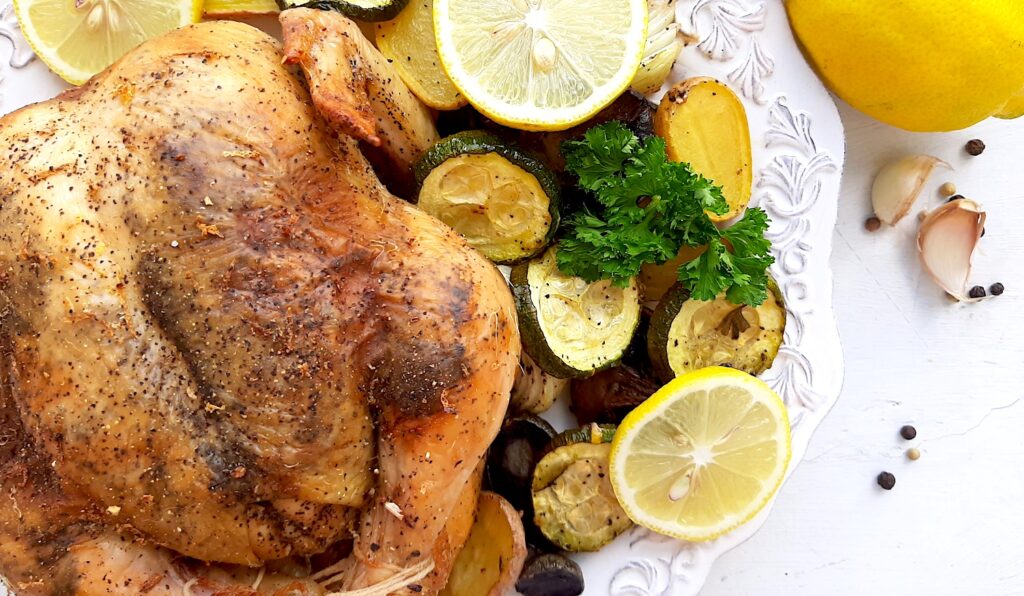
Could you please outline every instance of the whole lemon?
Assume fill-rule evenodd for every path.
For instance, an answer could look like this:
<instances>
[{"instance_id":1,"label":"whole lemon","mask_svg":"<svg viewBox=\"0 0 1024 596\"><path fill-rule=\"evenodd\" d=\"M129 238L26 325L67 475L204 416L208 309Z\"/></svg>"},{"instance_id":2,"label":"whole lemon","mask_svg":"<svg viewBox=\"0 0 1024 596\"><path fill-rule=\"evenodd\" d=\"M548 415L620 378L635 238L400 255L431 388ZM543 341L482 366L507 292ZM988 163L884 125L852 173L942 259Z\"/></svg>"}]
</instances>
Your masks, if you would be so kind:
<instances>
[{"instance_id":1,"label":"whole lemon","mask_svg":"<svg viewBox=\"0 0 1024 596\"><path fill-rule=\"evenodd\" d=\"M884 122L912 131L945 131L962 129L990 116L1013 117L1021 114L1024 89L1024 0L787 0L786 7L794 33L806 56L832 91L856 108Z\"/></svg>"}]
</instances>

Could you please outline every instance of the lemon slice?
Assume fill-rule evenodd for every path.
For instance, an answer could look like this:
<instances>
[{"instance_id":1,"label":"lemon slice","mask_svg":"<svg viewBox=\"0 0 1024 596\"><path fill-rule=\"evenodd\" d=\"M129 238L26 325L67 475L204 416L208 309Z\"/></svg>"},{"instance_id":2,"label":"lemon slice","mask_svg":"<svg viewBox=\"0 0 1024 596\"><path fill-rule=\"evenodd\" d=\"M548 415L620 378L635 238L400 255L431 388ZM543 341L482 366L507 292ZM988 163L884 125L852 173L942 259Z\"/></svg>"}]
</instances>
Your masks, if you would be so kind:
<instances>
[{"instance_id":1,"label":"lemon slice","mask_svg":"<svg viewBox=\"0 0 1024 596\"><path fill-rule=\"evenodd\" d=\"M454 84L478 110L499 123L527 130L561 130L584 121L612 101L626 89L636 74L645 50L647 19L647 0L590 0L585 3L568 0L434 0L435 31L441 62Z\"/></svg>"},{"instance_id":2,"label":"lemon slice","mask_svg":"<svg viewBox=\"0 0 1024 596\"><path fill-rule=\"evenodd\" d=\"M611 483L622 507L634 522L660 533L690 541L707 541L747 522L762 509L781 484L790 458L790 430L786 408L780 398L763 382L743 372L721 367L710 367L680 376L665 386L626 417L614 437L610 458Z\"/></svg>"},{"instance_id":3,"label":"lemon slice","mask_svg":"<svg viewBox=\"0 0 1024 596\"><path fill-rule=\"evenodd\" d=\"M72 84L81 84L110 65L126 53L144 41L200 19L203 6L202 0L15 0L14 5L21 30L35 52L46 65L63 79Z\"/></svg>"},{"instance_id":4,"label":"lemon slice","mask_svg":"<svg viewBox=\"0 0 1024 596\"><path fill-rule=\"evenodd\" d=\"M395 19L377 24L375 37L378 48L395 68L402 80L418 98L430 107L439 110L454 110L466 104L466 100L454 86L441 66L435 41L432 0L413 0Z\"/></svg>"}]
</instances>

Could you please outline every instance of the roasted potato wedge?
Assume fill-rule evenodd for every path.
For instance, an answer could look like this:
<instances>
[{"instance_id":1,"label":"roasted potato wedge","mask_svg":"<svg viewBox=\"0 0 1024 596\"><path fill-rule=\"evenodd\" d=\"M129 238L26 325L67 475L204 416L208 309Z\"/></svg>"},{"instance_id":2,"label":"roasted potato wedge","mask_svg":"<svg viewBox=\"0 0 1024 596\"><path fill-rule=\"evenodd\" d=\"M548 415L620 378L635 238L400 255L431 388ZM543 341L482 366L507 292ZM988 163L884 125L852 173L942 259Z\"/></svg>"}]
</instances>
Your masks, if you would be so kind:
<instances>
[{"instance_id":1,"label":"roasted potato wedge","mask_svg":"<svg viewBox=\"0 0 1024 596\"><path fill-rule=\"evenodd\" d=\"M279 7L276 0L206 0L203 7L204 18L244 17L275 14L279 12Z\"/></svg>"},{"instance_id":2,"label":"roasted potato wedge","mask_svg":"<svg viewBox=\"0 0 1024 596\"><path fill-rule=\"evenodd\" d=\"M722 187L730 211L724 214L709 214L713 221L720 222L729 220L742 213L750 199L752 186L752 157L749 127L744 106L734 92L722 82L708 77L695 77L681 82L670 89L660 103L655 116L654 132L665 139L667 154L671 160L690 163L694 170Z\"/></svg>"},{"instance_id":3,"label":"roasted potato wedge","mask_svg":"<svg viewBox=\"0 0 1024 596\"><path fill-rule=\"evenodd\" d=\"M523 568L527 554L524 530L520 516L510 503L496 493L485 491L480 493L477 505L476 518L464 547L457 557L441 596L503 596L515 593L515 585Z\"/></svg>"}]
</instances>

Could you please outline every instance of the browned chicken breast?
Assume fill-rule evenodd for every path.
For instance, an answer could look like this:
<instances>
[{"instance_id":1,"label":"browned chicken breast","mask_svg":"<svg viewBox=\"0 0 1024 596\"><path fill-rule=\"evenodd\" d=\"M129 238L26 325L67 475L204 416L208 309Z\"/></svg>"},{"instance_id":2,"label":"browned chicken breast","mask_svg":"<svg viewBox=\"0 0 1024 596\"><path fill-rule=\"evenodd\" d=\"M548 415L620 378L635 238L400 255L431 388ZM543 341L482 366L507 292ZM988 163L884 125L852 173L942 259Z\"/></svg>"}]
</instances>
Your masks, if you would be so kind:
<instances>
[{"instance_id":1,"label":"browned chicken breast","mask_svg":"<svg viewBox=\"0 0 1024 596\"><path fill-rule=\"evenodd\" d=\"M329 591L365 588L395 577L422 593L437 592L464 537L478 486L477 466L504 415L520 346L511 297L500 273L447 227L385 191L358 147L357 137L401 165L437 138L429 116L349 21L336 14L294 9L284 15L288 61L302 66L313 88L312 100L301 75L288 69L279 43L246 24L215 22L190 26L145 44L82 87L0 119L0 500L0 571L20 594L297 593ZM308 578L318 565L329 571Z\"/></svg>"}]
</instances>

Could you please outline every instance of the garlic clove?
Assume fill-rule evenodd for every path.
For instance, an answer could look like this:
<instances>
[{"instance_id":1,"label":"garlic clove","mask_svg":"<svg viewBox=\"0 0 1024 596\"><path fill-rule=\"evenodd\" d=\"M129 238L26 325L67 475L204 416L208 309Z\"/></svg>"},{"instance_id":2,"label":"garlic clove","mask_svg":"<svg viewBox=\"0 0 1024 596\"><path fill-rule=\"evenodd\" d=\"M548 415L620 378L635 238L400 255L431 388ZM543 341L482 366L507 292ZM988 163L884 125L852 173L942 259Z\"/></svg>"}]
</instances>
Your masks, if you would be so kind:
<instances>
[{"instance_id":1,"label":"garlic clove","mask_svg":"<svg viewBox=\"0 0 1024 596\"><path fill-rule=\"evenodd\" d=\"M918 234L918 246L920 258L925 269L937 284L944 290L959 301L973 301L965 295L974 250L984 229L986 214L975 201L966 198L949 202L930 212L921 223Z\"/></svg>"},{"instance_id":2,"label":"garlic clove","mask_svg":"<svg viewBox=\"0 0 1024 596\"><path fill-rule=\"evenodd\" d=\"M935 167L939 165L952 169L948 163L938 158L928 155L912 155L900 159L885 166L876 175L872 189L872 203L875 214L883 223L894 225L907 214L920 193L925 182Z\"/></svg>"}]
</instances>

